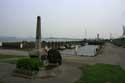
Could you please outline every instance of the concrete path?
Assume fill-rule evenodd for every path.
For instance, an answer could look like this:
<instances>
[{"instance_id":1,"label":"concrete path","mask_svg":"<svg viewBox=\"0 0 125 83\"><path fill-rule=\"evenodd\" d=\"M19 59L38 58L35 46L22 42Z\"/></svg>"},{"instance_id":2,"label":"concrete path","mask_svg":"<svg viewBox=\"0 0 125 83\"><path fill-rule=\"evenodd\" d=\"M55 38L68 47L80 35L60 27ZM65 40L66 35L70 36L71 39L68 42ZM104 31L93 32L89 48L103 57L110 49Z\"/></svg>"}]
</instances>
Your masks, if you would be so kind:
<instances>
[{"instance_id":1,"label":"concrete path","mask_svg":"<svg viewBox=\"0 0 125 83\"><path fill-rule=\"evenodd\" d=\"M97 55L96 62L99 63L103 63L110 64L119 65L123 68L125 68L125 48L120 47L113 45L109 43L107 43L103 51L103 53L98 56Z\"/></svg>"}]
</instances>

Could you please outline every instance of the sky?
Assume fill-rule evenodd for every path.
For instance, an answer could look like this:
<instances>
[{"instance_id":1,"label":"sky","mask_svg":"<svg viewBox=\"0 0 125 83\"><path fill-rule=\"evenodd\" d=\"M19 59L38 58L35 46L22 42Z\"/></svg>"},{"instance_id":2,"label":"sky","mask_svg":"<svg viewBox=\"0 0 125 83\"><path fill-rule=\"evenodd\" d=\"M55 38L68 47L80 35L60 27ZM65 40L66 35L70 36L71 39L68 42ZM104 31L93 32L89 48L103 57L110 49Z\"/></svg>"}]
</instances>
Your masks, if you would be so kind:
<instances>
[{"instance_id":1,"label":"sky","mask_svg":"<svg viewBox=\"0 0 125 83\"><path fill-rule=\"evenodd\" d=\"M76 38L96 38L97 34L100 34L101 39L102 38L109 38L110 33L114 37L118 37L122 35L122 26L125 25L125 0L0 0L0 36L19 37L25 37L23 38L30 37L35 37L36 27L36 18L37 16L41 16L42 22L41 20L41 25L42 37L57 37Z\"/></svg>"}]
</instances>

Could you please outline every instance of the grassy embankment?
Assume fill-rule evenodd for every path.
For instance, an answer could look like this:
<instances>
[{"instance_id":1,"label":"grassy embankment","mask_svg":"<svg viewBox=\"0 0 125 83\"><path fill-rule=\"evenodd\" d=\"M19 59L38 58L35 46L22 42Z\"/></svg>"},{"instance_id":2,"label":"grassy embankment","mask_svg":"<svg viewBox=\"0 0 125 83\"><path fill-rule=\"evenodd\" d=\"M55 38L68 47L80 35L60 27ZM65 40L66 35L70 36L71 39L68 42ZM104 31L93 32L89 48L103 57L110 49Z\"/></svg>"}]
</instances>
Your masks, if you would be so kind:
<instances>
[{"instance_id":1,"label":"grassy embankment","mask_svg":"<svg viewBox=\"0 0 125 83\"><path fill-rule=\"evenodd\" d=\"M81 72L82 70L81 75L80 81L79 79L77 82L74 83L125 83L125 70L123 70L120 66L116 66L107 64L96 64L94 65L85 65L81 67Z\"/></svg>"},{"instance_id":2,"label":"grassy embankment","mask_svg":"<svg viewBox=\"0 0 125 83\"><path fill-rule=\"evenodd\" d=\"M125 38L119 38L117 39L113 39L112 42L113 44L118 46L125 47Z\"/></svg>"},{"instance_id":3,"label":"grassy embankment","mask_svg":"<svg viewBox=\"0 0 125 83\"><path fill-rule=\"evenodd\" d=\"M0 83L6 83L4 81L0 80Z\"/></svg>"},{"instance_id":4,"label":"grassy embankment","mask_svg":"<svg viewBox=\"0 0 125 83\"><path fill-rule=\"evenodd\" d=\"M29 56L22 56L14 55L10 55L0 54L0 62L10 63L15 64L18 59L21 58L27 58Z\"/></svg>"}]
</instances>

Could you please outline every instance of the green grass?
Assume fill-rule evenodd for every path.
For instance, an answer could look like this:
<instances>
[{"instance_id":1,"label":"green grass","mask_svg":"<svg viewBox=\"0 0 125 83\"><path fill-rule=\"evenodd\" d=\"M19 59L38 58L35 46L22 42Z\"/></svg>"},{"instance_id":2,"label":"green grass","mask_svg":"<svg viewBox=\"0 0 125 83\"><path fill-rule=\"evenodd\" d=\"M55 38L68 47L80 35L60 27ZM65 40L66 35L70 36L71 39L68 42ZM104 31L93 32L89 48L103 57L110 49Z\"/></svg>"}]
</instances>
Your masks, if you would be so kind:
<instances>
[{"instance_id":1,"label":"green grass","mask_svg":"<svg viewBox=\"0 0 125 83\"><path fill-rule=\"evenodd\" d=\"M0 80L0 83L6 83L4 81Z\"/></svg>"},{"instance_id":2,"label":"green grass","mask_svg":"<svg viewBox=\"0 0 125 83\"><path fill-rule=\"evenodd\" d=\"M21 49L17 49L15 50L24 51L30 51L34 49L32 48L19 48Z\"/></svg>"},{"instance_id":3,"label":"green grass","mask_svg":"<svg viewBox=\"0 0 125 83\"><path fill-rule=\"evenodd\" d=\"M0 61L1 63L5 63L16 64L17 62L17 60L3 60L5 61Z\"/></svg>"},{"instance_id":4,"label":"green grass","mask_svg":"<svg viewBox=\"0 0 125 83\"><path fill-rule=\"evenodd\" d=\"M113 44L118 46L125 47L125 38L119 38L117 39L113 39L112 42Z\"/></svg>"},{"instance_id":5,"label":"green grass","mask_svg":"<svg viewBox=\"0 0 125 83\"><path fill-rule=\"evenodd\" d=\"M28 56L22 56L14 55L10 55L0 54L0 62L7 63L16 64L17 60L21 58L28 58ZM16 59L11 59L13 58L18 58Z\"/></svg>"},{"instance_id":6,"label":"green grass","mask_svg":"<svg viewBox=\"0 0 125 83\"><path fill-rule=\"evenodd\" d=\"M22 56L14 55L10 55L0 54L0 59L13 58L17 58L28 57L26 56Z\"/></svg>"},{"instance_id":7,"label":"green grass","mask_svg":"<svg viewBox=\"0 0 125 83\"><path fill-rule=\"evenodd\" d=\"M97 64L93 65L85 65L81 67L81 71L82 70L80 81L79 79L76 83L125 83L125 70L123 70L120 66L116 66L107 64Z\"/></svg>"}]
</instances>

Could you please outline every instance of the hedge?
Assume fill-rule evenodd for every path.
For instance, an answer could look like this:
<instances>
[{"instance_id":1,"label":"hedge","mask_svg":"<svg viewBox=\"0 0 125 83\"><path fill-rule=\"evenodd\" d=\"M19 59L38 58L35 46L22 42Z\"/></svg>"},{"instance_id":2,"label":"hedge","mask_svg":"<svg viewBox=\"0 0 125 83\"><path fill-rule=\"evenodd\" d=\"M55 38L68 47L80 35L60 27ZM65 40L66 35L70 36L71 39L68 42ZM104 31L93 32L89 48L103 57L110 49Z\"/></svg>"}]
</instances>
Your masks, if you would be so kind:
<instances>
[{"instance_id":1,"label":"hedge","mask_svg":"<svg viewBox=\"0 0 125 83\"><path fill-rule=\"evenodd\" d=\"M39 71L39 69L42 65L43 67L43 62L41 61L38 60L40 59L32 58L27 58L25 59L20 59L17 61L16 68L25 70L34 71Z\"/></svg>"}]
</instances>

